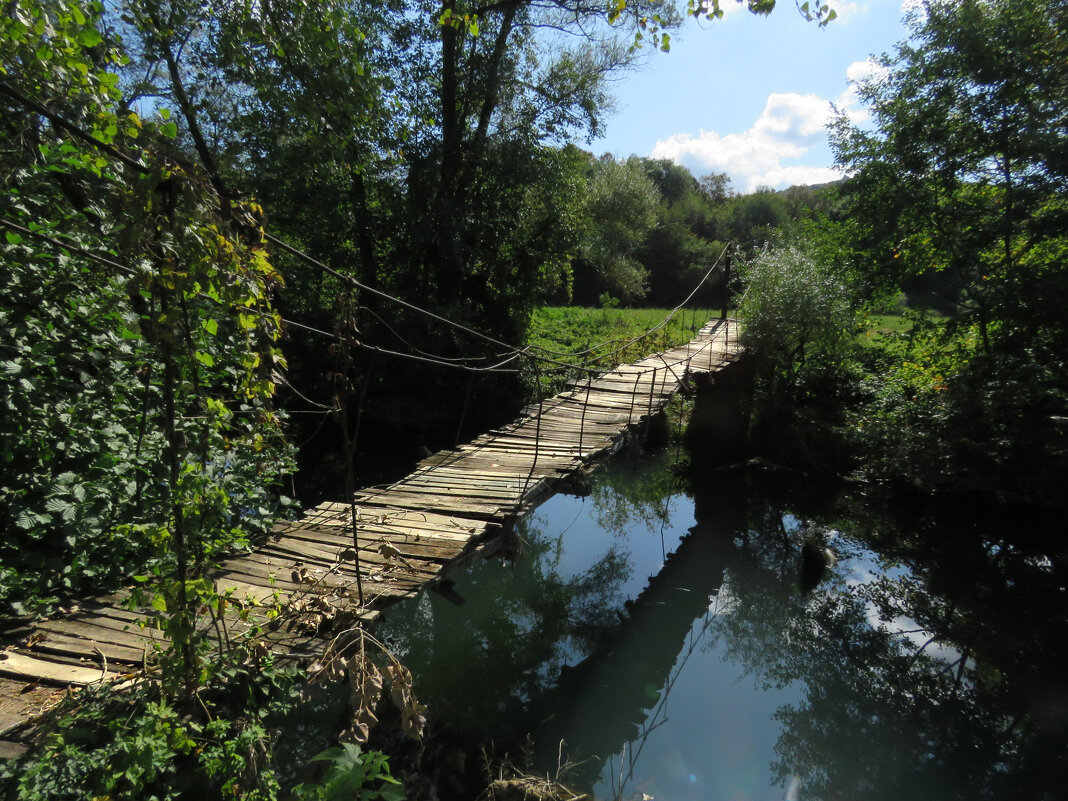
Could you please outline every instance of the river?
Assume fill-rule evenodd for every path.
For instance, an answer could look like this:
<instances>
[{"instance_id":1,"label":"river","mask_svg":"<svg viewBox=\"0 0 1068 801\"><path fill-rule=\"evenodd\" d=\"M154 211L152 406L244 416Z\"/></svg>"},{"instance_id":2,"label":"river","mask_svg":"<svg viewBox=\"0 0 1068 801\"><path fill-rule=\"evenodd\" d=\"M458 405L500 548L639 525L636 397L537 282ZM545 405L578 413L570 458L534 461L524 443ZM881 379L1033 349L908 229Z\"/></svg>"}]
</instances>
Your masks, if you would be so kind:
<instances>
[{"instance_id":1,"label":"river","mask_svg":"<svg viewBox=\"0 0 1068 801\"><path fill-rule=\"evenodd\" d=\"M462 607L431 593L389 609L377 631L413 672L416 686L437 724L436 734L469 754L468 775L481 771L474 755L486 748L491 765L504 759L603 799L690 800L1058 798L1068 785L1067 605L1061 520L958 503L948 508L765 469L679 469L685 455L670 449L654 456L622 455L595 474L587 497L556 495L516 526L522 546L512 558L483 561L455 578ZM834 565L803 570L802 545L807 539L811 553L833 552Z\"/></svg>"}]
</instances>

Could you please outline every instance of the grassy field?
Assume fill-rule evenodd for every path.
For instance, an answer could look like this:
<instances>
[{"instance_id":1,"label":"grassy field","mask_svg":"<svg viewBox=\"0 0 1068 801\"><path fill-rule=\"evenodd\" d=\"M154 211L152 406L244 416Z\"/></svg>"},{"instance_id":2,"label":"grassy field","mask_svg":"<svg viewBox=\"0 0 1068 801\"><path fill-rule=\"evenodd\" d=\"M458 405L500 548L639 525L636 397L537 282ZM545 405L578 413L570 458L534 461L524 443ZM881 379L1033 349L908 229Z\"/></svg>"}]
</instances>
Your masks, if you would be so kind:
<instances>
[{"instance_id":1,"label":"grassy field","mask_svg":"<svg viewBox=\"0 0 1068 801\"><path fill-rule=\"evenodd\" d=\"M638 360L648 355L686 343L711 318L720 314L714 310L680 311L665 325L652 333L648 333L666 319L671 311L666 309L613 309L570 307L542 307L534 313L529 326L526 345L537 348L550 357L564 363L603 370ZM569 378L578 377L579 371L563 371L558 375L542 378L543 389L557 389Z\"/></svg>"},{"instance_id":2,"label":"grassy field","mask_svg":"<svg viewBox=\"0 0 1068 801\"><path fill-rule=\"evenodd\" d=\"M859 336L862 344L873 344L890 335L906 332L910 330L921 320L930 320L940 324L944 319L943 315L931 310L923 310L918 313L912 312L905 314L888 313L884 314L869 314L865 316L863 322L864 328Z\"/></svg>"}]
</instances>

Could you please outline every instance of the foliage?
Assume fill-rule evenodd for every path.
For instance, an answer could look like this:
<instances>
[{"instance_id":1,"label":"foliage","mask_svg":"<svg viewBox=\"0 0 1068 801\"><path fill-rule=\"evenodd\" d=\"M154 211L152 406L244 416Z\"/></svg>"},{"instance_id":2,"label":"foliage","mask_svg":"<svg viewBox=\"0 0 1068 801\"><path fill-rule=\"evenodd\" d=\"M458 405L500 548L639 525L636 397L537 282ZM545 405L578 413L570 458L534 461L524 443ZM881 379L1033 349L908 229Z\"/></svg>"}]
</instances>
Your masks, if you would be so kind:
<instances>
[{"instance_id":1,"label":"foliage","mask_svg":"<svg viewBox=\"0 0 1068 801\"><path fill-rule=\"evenodd\" d=\"M951 474L950 441L945 430L952 400L948 387L975 352L979 336L973 329L949 340L934 323L917 324L906 332L884 335L863 352L864 378L858 389L863 402L847 411L848 424L857 453L863 455L865 467L874 476L891 476L929 483L932 477ZM917 454L923 454L922 462L917 460Z\"/></svg>"},{"instance_id":2,"label":"foliage","mask_svg":"<svg viewBox=\"0 0 1068 801\"><path fill-rule=\"evenodd\" d=\"M610 156L591 162L584 212L589 221L589 230L583 245L583 258L593 275L588 277L580 272L577 278L593 283L594 289L578 285L585 296L606 292L624 302L633 302L644 298L647 292L647 273L635 257L639 247L656 222L656 213L659 197L655 187L645 174L637 160L618 162Z\"/></svg>"},{"instance_id":3,"label":"foliage","mask_svg":"<svg viewBox=\"0 0 1068 801\"><path fill-rule=\"evenodd\" d=\"M983 330L984 346L990 345L988 325L996 318L1009 323L998 331L1000 339L1053 334L1041 297L1056 288L1062 262L1064 166L1057 154L1061 139L1059 109L1066 90L1059 66L1065 61L1064 12L1060 6L1026 0L1000 0L992 4L933 2L911 20L912 37L883 65L886 73L858 86L879 127L876 132L859 131L840 118L833 139L840 164L857 175L848 184L849 211L860 220L859 243L869 256L871 274L893 281L929 270L945 271L952 282L960 310L974 318Z\"/></svg>"},{"instance_id":4,"label":"foliage","mask_svg":"<svg viewBox=\"0 0 1068 801\"><path fill-rule=\"evenodd\" d=\"M725 242L730 236L723 223L727 212L726 203L728 196L726 176L705 176L701 184L683 167L666 160L640 159L643 170L657 188L659 195L656 226L646 236L639 252L639 259L649 274L649 304L674 305L689 295L722 255ZM712 305L713 293L722 289L724 278L717 275L701 289L694 302ZM719 293L715 302L723 302L723 296Z\"/></svg>"},{"instance_id":5,"label":"foliage","mask_svg":"<svg viewBox=\"0 0 1068 801\"><path fill-rule=\"evenodd\" d=\"M257 655L251 641L234 649L198 693L198 703L192 714L186 713L152 681L122 693L109 686L84 689L53 713L51 730L40 745L16 761L8 762L0 773L0 787L7 796L32 801L81 801L88 798L175 799L195 794L202 798L264 800L278 798L281 789L273 766L271 721L291 709L297 700L298 674Z\"/></svg>"},{"instance_id":6,"label":"foliage","mask_svg":"<svg viewBox=\"0 0 1068 801\"><path fill-rule=\"evenodd\" d=\"M222 550L240 545L270 522L273 503L269 488L288 464L278 416L271 410L274 369L285 366L276 344L281 322L270 306L270 294L280 279L268 261L254 225L236 222L257 213L253 203L224 209L203 176L162 157L176 129L163 117L151 123L124 108L116 88L123 54L100 30L102 6L58 2L19 5L3 19L3 104L11 148L4 151L4 299L0 312L6 334L0 398L5 405L0 521L4 528L2 596L14 612L113 582L148 567L164 582L159 591L178 600L191 580Z\"/></svg>"},{"instance_id":7,"label":"foliage","mask_svg":"<svg viewBox=\"0 0 1068 801\"><path fill-rule=\"evenodd\" d=\"M875 131L856 129L840 118L833 137L840 164L855 175L843 190L859 265L871 283L895 289L921 277L938 290L952 321L939 329L944 339L936 348L947 352L968 341L968 357L945 376L947 392L935 410L919 410L909 439L918 447L898 465L938 465L962 478L961 486L1054 500L1047 477L1068 461L1068 445L1056 422L1068 403L1064 356L1068 342L1063 308L1068 296L1068 215L1064 214L1066 179L1061 112L1068 98L1064 77L1066 16L1063 4L1018 0L969 3L929 2L910 19L912 38L884 61L885 72L858 87L878 127ZM875 392L883 404L894 391L889 383ZM922 480L941 483L933 472Z\"/></svg>"},{"instance_id":8,"label":"foliage","mask_svg":"<svg viewBox=\"0 0 1068 801\"><path fill-rule=\"evenodd\" d=\"M847 459L842 450L842 410L852 402L857 369L852 357L856 330L856 295L840 268L817 260L817 256L794 244L780 244L769 248L741 268L744 291L739 310L743 325L742 339L753 359L756 377L750 443L766 455L825 471L841 471Z\"/></svg>"},{"instance_id":9,"label":"foliage","mask_svg":"<svg viewBox=\"0 0 1068 801\"><path fill-rule=\"evenodd\" d=\"M344 743L339 747L331 748L314 757L312 762L329 762L328 771L318 784L302 784L293 789L294 796L301 801L350 801L357 798L363 801L401 801L406 797L403 788L397 780L390 775L388 764L383 753L372 751L364 753L358 745Z\"/></svg>"},{"instance_id":10,"label":"foliage","mask_svg":"<svg viewBox=\"0 0 1068 801\"><path fill-rule=\"evenodd\" d=\"M770 383L781 385L783 391L789 395L806 371L831 366L849 343L855 325L852 293L849 287L830 265L821 264L794 244L771 248L744 266L742 270L745 292L739 309L744 325L743 340L751 353L764 363Z\"/></svg>"}]
</instances>

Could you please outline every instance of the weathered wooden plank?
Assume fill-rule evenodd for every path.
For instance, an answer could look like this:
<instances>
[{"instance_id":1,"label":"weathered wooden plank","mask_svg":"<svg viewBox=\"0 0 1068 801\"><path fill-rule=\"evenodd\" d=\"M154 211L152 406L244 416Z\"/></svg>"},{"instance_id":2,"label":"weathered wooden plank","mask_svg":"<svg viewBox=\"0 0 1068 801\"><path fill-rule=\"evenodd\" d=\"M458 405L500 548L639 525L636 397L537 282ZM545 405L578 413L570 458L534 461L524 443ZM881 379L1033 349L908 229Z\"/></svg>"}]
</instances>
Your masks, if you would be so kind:
<instances>
[{"instance_id":1,"label":"weathered wooden plank","mask_svg":"<svg viewBox=\"0 0 1068 801\"><path fill-rule=\"evenodd\" d=\"M109 671L105 673L101 668L43 659L29 656L12 651L0 652L0 674L14 677L21 680L39 683L50 683L62 686L71 685L82 686L119 678L124 674Z\"/></svg>"},{"instance_id":2,"label":"weathered wooden plank","mask_svg":"<svg viewBox=\"0 0 1068 801\"><path fill-rule=\"evenodd\" d=\"M446 482L426 480L409 480L399 483L392 488L392 492L421 493L440 495L446 494L450 497L480 499L489 503L506 503L511 499L517 496L519 489L493 487L475 482Z\"/></svg>"},{"instance_id":3,"label":"weathered wooden plank","mask_svg":"<svg viewBox=\"0 0 1068 801\"><path fill-rule=\"evenodd\" d=\"M140 628L135 624L118 624L103 617L99 617L91 620L55 620L43 621L37 624L37 630L79 637L88 640L113 642L135 648L151 647L153 642L163 641L163 634L154 628Z\"/></svg>"},{"instance_id":4,"label":"weathered wooden plank","mask_svg":"<svg viewBox=\"0 0 1068 801\"><path fill-rule=\"evenodd\" d=\"M110 639L90 640L49 631L41 631L42 638L25 648L26 650L43 654L55 654L80 657L95 658L95 649L99 649L111 663L126 663L130 665L141 665L145 653L144 648L127 646L117 643Z\"/></svg>"},{"instance_id":5,"label":"weathered wooden plank","mask_svg":"<svg viewBox=\"0 0 1068 801\"><path fill-rule=\"evenodd\" d=\"M469 533L451 532L430 532L420 529L405 529L401 527L391 527L384 525L359 526L358 531L361 544L383 540L396 544L401 543L414 548L427 549L427 553L461 549L473 540L483 536L484 530L477 529ZM347 526L329 526L318 523L316 526L293 529L286 532L284 538L299 537L332 544L339 548L351 547L352 541L351 528ZM274 534L273 539L280 539L283 534Z\"/></svg>"},{"instance_id":6,"label":"weathered wooden plank","mask_svg":"<svg viewBox=\"0 0 1068 801\"><path fill-rule=\"evenodd\" d=\"M358 523L363 522L374 524L384 517L390 525L398 525L430 532L471 532L476 528L480 530L490 525L481 521L473 521L464 517L451 514L442 514L430 509L413 509L407 506L403 507L390 508L386 501L388 488L377 488L378 494L361 496L365 499L357 503L359 508ZM316 508L330 507L336 513L343 514L346 525L351 521L348 504L332 503L325 503Z\"/></svg>"},{"instance_id":7,"label":"weathered wooden plank","mask_svg":"<svg viewBox=\"0 0 1068 801\"><path fill-rule=\"evenodd\" d=\"M461 514L466 517L493 517L504 505L499 503L479 502L472 499L464 499L442 494L420 493L417 498L401 491L391 491L390 493L369 498L362 498L358 501L363 505L372 506L376 504L383 506L423 510L434 512L447 512L451 514Z\"/></svg>"},{"instance_id":8,"label":"weathered wooden plank","mask_svg":"<svg viewBox=\"0 0 1068 801\"><path fill-rule=\"evenodd\" d=\"M0 740L0 760L11 760L19 758L29 750L30 746L18 742L6 740Z\"/></svg>"},{"instance_id":9,"label":"weathered wooden plank","mask_svg":"<svg viewBox=\"0 0 1068 801\"><path fill-rule=\"evenodd\" d=\"M336 575L349 577L355 582L354 562L337 562L330 550L314 548L310 542L301 542L295 547L291 544L276 543L271 546L270 556L286 556L292 565L302 563L306 566L328 571L336 565L340 567ZM440 563L426 560L415 556L402 555L403 559L389 558L377 552L361 548L360 561L363 566L373 565L377 568L384 569L389 568L399 563L412 572L434 575L440 570ZM242 565L265 564L254 557L242 561Z\"/></svg>"},{"instance_id":10,"label":"weathered wooden plank","mask_svg":"<svg viewBox=\"0 0 1068 801\"><path fill-rule=\"evenodd\" d=\"M360 529L360 558L364 559L365 549L374 549L376 554L380 542L396 548L406 557L438 561L447 561L465 548L474 539L472 535L461 541L453 540L443 540L431 541L427 538L404 537L394 531L382 534ZM333 536L316 528L315 532L306 530L289 533L286 538L287 541L296 540L302 543L310 543L329 544L336 556L341 551L352 547L352 537L346 530L344 536ZM290 543L290 547L298 547L295 543Z\"/></svg>"}]
</instances>

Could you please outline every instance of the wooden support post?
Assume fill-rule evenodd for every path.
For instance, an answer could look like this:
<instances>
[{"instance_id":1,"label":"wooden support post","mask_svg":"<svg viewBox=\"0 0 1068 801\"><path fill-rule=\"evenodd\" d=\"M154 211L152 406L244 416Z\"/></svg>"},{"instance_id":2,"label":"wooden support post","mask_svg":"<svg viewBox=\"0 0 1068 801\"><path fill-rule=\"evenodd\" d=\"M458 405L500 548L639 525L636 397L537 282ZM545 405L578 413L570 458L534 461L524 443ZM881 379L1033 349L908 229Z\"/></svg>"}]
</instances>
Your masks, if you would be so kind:
<instances>
[{"instance_id":1,"label":"wooden support post","mask_svg":"<svg viewBox=\"0 0 1068 801\"><path fill-rule=\"evenodd\" d=\"M651 424L654 399L654 392L656 385L657 368L653 368L650 383L650 388L644 434L644 438L647 439Z\"/></svg>"},{"instance_id":2,"label":"wooden support post","mask_svg":"<svg viewBox=\"0 0 1068 801\"><path fill-rule=\"evenodd\" d=\"M654 396L654 392L656 384L657 368L653 368L650 384L650 388L648 404L648 410L647 415L651 417L653 408Z\"/></svg>"},{"instance_id":3,"label":"wooden support post","mask_svg":"<svg viewBox=\"0 0 1068 801\"><path fill-rule=\"evenodd\" d=\"M465 398L461 414L454 438L454 450L458 447L469 407L474 381L477 374L471 373L465 394Z\"/></svg>"},{"instance_id":4,"label":"wooden support post","mask_svg":"<svg viewBox=\"0 0 1068 801\"><path fill-rule=\"evenodd\" d=\"M725 265L723 287L721 297L721 312L720 319L724 321L727 317L727 308L729 301L729 283L731 275L731 245L728 243L725 254Z\"/></svg>"},{"instance_id":5,"label":"wooden support post","mask_svg":"<svg viewBox=\"0 0 1068 801\"><path fill-rule=\"evenodd\" d=\"M630 407L628 415L628 426L633 423L633 418L635 402L638 390L638 386L642 375L640 372L636 375L635 383L630 396Z\"/></svg>"},{"instance_id":6,"label":"wooden support post","mask_svg":"<svg viewBox=\"0 0 1068 801\"><path fill-rule=\"evenodd\" d=\"M592 386L592 373L588 378L586 393L580 420L579 458L583 459L583 450L584 428L589 401L590 393Z\"/></svg>"},{"instance_id":7,"label":"wooden support post","mask_svg":"<svg viewBox=\"0 0 1068 801\"><path fill-rule=\"evenodd\" d=\"M536 469L539 455L541 434L541 427L544 399L542 393L540 378L540 372L536 361L534 362L535 382L539 398L536 424L534 450L533 460L518 499L516 513L518 514L522 509L525 496L531 480Z\"/></svg>"}]
</instances>

